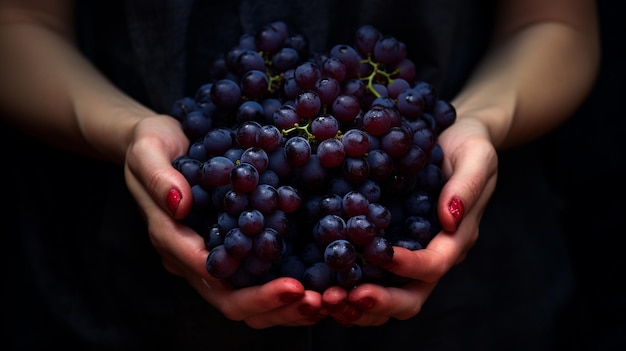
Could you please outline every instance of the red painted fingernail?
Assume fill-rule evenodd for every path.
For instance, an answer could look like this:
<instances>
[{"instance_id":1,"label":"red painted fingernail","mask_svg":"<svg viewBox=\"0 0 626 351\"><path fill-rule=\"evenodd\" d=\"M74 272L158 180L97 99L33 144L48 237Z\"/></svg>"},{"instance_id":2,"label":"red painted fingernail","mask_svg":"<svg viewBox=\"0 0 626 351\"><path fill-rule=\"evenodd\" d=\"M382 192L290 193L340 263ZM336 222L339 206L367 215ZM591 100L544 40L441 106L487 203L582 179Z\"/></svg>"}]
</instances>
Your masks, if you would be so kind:
<instances>
[{"instance_id":1,"label":"red painted fingernail","mask_svg":"<svg viewBox=\"0 0 626 351\"><path fill-rule=\"evenodd\" d=\"M182 198L182 195L178 189L171 189L167 194L166 201L170 211L173 214L175 214L180 202Z\"/></svg>"},{"instance_id":2,"label":"red painted fingernail","mask_svg":"<svg viewBox=\"0 0 626 351\"><path fill-rule=\"evenodd\" d=\"M460 222L463 217L464 213L464 209L462 201L458 198L453 198L450 202L448 208L454 219L457 224Z\"/></svg>"}]
</instances>

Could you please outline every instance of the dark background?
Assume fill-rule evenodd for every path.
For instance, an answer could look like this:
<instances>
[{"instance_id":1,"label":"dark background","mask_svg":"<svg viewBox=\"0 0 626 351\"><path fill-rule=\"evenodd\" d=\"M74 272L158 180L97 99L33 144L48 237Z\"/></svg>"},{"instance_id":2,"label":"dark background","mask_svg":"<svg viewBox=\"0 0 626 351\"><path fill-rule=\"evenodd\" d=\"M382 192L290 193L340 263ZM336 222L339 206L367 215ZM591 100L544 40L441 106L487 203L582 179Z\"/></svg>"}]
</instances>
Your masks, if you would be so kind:
<instances>
[{"instance_id":1,"label":"dark background","mask_svg":"<svg viewBox=\"0 0 626 351\"><path fill-rule=\"evenodd\" d=\"M622 288L626 263L624 250L626 242L624 225L626 216L626 145L626 115L624 105L626 98L626 60L623 36L626 32L625 1L598 1L602 44L602 59L598 78L591 94L574 116L551 134L544 137L541 142L546 144L545 167L561 206L561 215L568 252L574 263L576 283L576 297L561 316L558 339L560 343L558 349L579 350L609 350L626 349L626 291ZM13 163L15 150L42 146L19 144L15 135L5 125L0 130L0 149L3 156L0 225L0 265L2 272L0 283L3 326L11 325L10 330L20 330L19 323L40 324L44 327L51 321L14 319L26 305L29 315L36 315L37 301L23 303L32 299L27 286L23 286L21 277L27 271L18 264L23 257L16 256L18 247L26 240L15 238L16 228L11 226L19 209L14 208L16 198L24 195L24 189L6 181L17 167L31 167L32 180L43 178L55 180L54 170L41 167L49 155L47 150L35 150L28 154L33 157L27 162ZM81 221L81 212L68 212L64 220ZM56 166L64 167L63 163L72 161L60 159ZM81 195L68 189L67 197ZM17 220L29 223L27 215ZM45 222L31 225L46 226ZM87 208L97 208L98 204L93 205ZM0 335L7 336L5 329ZM60 199L62 205L67 199ZM64 179L58 179L60 185Z\"/></svg>"}]
</instances>

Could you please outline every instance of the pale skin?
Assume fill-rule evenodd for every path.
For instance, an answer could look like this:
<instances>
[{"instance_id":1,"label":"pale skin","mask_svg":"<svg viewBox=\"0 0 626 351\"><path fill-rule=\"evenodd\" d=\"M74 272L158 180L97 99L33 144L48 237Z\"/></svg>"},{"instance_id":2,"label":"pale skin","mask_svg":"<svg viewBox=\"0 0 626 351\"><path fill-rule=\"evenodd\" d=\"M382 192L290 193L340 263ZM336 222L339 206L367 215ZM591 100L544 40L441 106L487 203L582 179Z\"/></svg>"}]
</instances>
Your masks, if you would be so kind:
<instances>
[{"instance_id":1,"label":"pale skin","mask_svg":"<svg viewBox=\"0 0 626 351\"><path fill-rule=\"evenodd\" d=\"M396 248L393 262L387 269L417 281L398 289L366 284L349 291L334 286L322 294L307 290L293 278L280 278L261 286L235 290L227 288L207 273L204 263L208 254L201 236L177 222L188 214L192 204L191 190L187 182L171 165L173 158L186 152L188 142L175 119L159 114L133 100L113 85L77 51L73 41L72 1L24 0L1 0L0 6L0 115L10 123L53 145L123 165L128 188L143 213L153 245L160 254L166 270L187 280L205 300L230 319L243 321L253 328L265 328L276 325L310 325L329 316L344 324L365 326L382 324L391 319L408 319L418 313L441 277L463 260L478 238L478 224L495 187L498 173L498 151L525 143L542 135L559 125L579 106L592 86L599 60L599 46L594 2L590 0L501 0L492 49L465 87L452 102L457 111L457 121L438 138L445 154L444 171L448 178L438 205L443 229L425 249L417 251ZM462 220L457 223L448 208L453 199L460 199L464 208ZM171 212L166 199L170 189L177 189L182 195L175 212Z\"/></svg>"}]
</instances>

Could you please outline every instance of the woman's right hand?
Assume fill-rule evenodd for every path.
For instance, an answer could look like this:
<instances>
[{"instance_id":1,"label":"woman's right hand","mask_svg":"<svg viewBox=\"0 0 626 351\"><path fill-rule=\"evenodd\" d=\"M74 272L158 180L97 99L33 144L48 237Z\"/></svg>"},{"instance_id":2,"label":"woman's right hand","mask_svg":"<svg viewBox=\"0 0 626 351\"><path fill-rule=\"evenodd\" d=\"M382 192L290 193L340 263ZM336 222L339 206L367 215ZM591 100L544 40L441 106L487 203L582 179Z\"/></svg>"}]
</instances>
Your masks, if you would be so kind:
<instances>
[{"instance_id":1,"label":"woman's right hand","mask_svg":"<svg viewBox=\"0 0 626 351\"><path fill-rule=\"evenodd\" d=\"M171 273L186 279L204 299L231 320L243 321L251 327L260 329L278 325L310 325L323 318L316 313L321 309L321 295L315 291L305 290L300 282L292 278L279 278L262 285L238 289L234 289L208 274L206 263L209 252L205 247L204 240L199 234L179 221L187 216L192 206L192 195L190 186L182 174L171 166L173 159L187 151L188 141L181 129L178 121L168 116L157 115L141 119L135 126L125 160L125 174L127 185L144 216L152 243L160 255L165 269Z\"/></svg>"}]
</instances>

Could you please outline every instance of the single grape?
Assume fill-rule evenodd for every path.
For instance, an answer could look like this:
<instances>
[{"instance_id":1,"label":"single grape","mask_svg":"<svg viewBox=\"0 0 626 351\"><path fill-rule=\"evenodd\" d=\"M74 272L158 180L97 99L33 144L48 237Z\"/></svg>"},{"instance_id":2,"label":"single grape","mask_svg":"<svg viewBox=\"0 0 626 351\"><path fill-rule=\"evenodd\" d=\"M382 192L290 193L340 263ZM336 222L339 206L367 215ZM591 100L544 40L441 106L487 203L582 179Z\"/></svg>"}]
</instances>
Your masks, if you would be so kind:
<instances>
[{"instance_id":1,"label":"single grape","mask_svg":"<svg viewBox=\"0 0 626 351\"><path fill-rule=\"evenodd\" d=\"M252 238L244 233L241 229L236 227L228 231L224 238L224 247L227 253L231 256L235 258L240 260L245 258L252 249Z\"/></svg>"},{"instance_id":2,"label":"single grape","mask_svg":"<svg viewBox=\"0 0 626 351\"><path fill-rule=\"evenodd\" d=\"M240 232L250 237L253 237L259 233L265 226L265 217L259 210L253 209L249 209L241 212L238 217L237 222L238 228Z\"/></svg>"},{"instance_id":3,"label":"single grape","mask_svg":"<svg viewBox=\"0 0 626 351\"><path fill-rule=\"evenodd\" d=\"M226 250L224 245L218 245L212 249L207 257L206 263L206 267L209 274L218 279L225 279L233 275L239 266L240 261L236 258L229 254Z\"/></svg>"},{"instance_id":4,"label":"single grape","mask_svg":"<svg viewBox=\"0 0 626 351\"><path fill-rule=\"evenodd\" d=\"M341 272L349 270L356 261L357 257L357 251L355 246L350 241L341 239L330 242L325 248L324 253L324 262L332 269L337 272Z\"/></svg>"},{"instance_id":5,"label":"single grape","mask_svg":"<svg viewBox=\"0 0 626 351\"><path fill-rule=\"evenodd\" d=\"M308 161L311 156L311 147L308 141L304 138L299 136L295 136L288 139L285 144L284 151L286 158L287 162L291 165L298 166L302 166Z\"/></svg>"},{"instance_id":6,"label":"single grape","mask_svg":"<svg viewBox=\"0 0 626 351\"><path fill-rule=\"evenodd\" d=\"M391 262L393 258L394 254L394 250L391 242L383 237L375 237L363 247L363 256L367 262L373 265L379 266L383 266Z\"/></svg>"},{"instance_id":7,"label":"single grape","mask_svg":"<svg viewBox=\"0 0 626 351\"><path fill-rule=\"evenodd\" d=\"M259 183L259 174L256 168L252 165L248 163L243 162L234 166L231 171L230 178L230 182L234 191L244 193L248 193L252 191L256 188Z\"/></svg>"}]
</instances>

